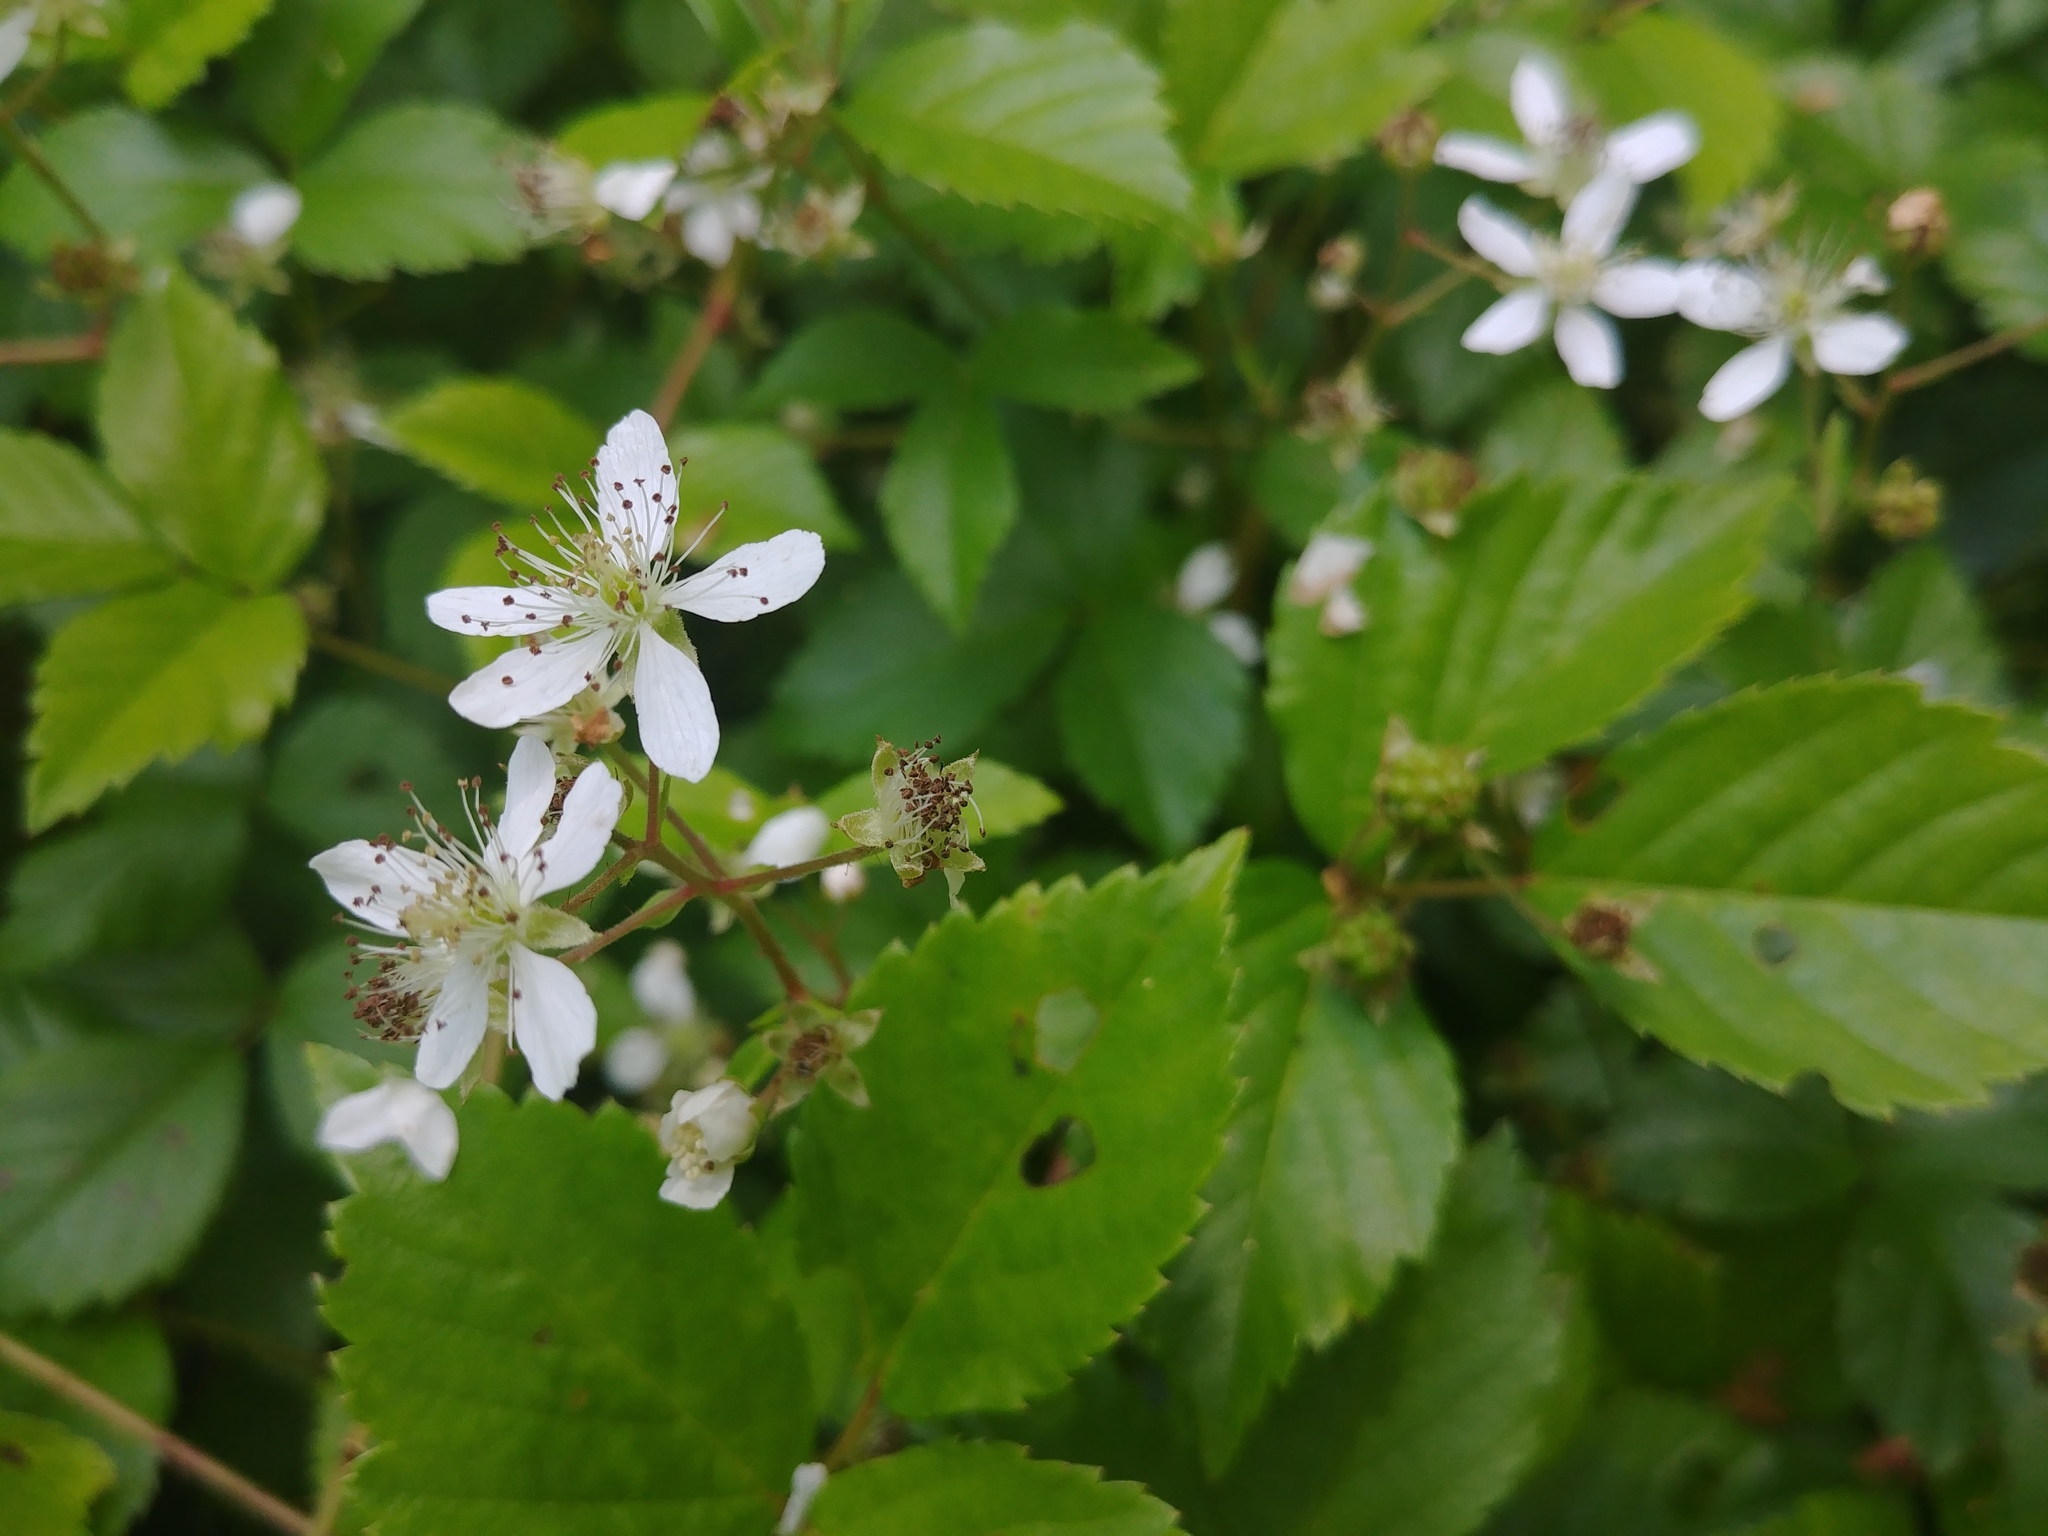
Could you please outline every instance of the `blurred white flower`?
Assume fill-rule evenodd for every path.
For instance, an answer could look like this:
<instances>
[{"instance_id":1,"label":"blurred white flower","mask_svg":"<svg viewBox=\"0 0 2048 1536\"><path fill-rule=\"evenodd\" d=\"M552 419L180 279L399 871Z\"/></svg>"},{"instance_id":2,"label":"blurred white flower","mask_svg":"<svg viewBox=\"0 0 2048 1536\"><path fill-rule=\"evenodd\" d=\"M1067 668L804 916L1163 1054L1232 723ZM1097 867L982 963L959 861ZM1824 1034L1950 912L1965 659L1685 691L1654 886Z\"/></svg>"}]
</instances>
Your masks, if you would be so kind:
<instances>
[{"instance_id":1,"label":"blurred white flower","mask_svg":"<svg viewBox=\"0 0 2048 1536\"><path fill-rule=\"evenodd\" d=\"M580 1060L595 1046L596 1008L570 967L536 951L569 947L591 935L582 921L539 900L584 878L603 856L619 814L622 790L602 763L585 768L565 798L552 837L540 839L556 788L553 753L537 738L523 737L512 753L504 818L496 825L468 790L474 848L458 840L416 804L414 814L423 848L351 839L309 861L337 902L369 929L403 942L361 946L359 953L377 962L376 974L357 989L357 1017L386 1039L419 1039L415 1072L421 1082L436 1090L456 1083L491 1026L504 1029L527 1061L535 1088L557 1100L574 1084Z\"/></svg>"},{"instance_id":2,"label":"blurred white flower","mask_svg":"<svg viewBox=\"0 0 2048 1536\"><path fill-rule=\"evenodd\" d=\"M1318 628L1326 636L1336 637L1358 632L1367 623L1367 613L1350 585L1374 552L1372 541L1353 535L1320 531L1311 538L1289 576L1284 593L1288 601L1303 607L1321 605Z\"/></svg>"},{"instance_id":3,"label":"blurred white flower","mask_svg":"<svg viewBox=\"0 0 2048 1536\"><path fill-rule=\"evenodd\" d=\"M0 79L4 79L18 67L28 50L37 19L37 7L31 3L14 10L0 18Z\"/></svg>"},{"instance_id":4,"label":"blurred white flower","mask_svg":"<svg viewBox=\"0 0 2048 1536\"><path fill-rule=\"evenodd\" d=\"M595 461L588 500L561 488L571 516L544 530L551 554L536 554L499 541L515 586L447 588L428 597L428 615L440 627L476 636L525 636L525 642L491 661L454 689L449 702L464 718L493 729L548 715L584 692L604 693L615 659L635 700L642 747L663 770L695 783L713 766L719 743L718 714L679 615L686 613L722 622L747 621L797 600L814 584L824 565L823 543L813 531L795 530L732 549L706 570L684 577L678 569L689 552L675 553L676 485L669 449L654 418L637 409L613 427Z\"/></svg>"},{"instance_id":5,"label":"blurred white flower","mask_svg":"<svg viewBox=\"0 0 2048 1536\"><path fill-rule=\"evenodd\" d=\"M1707 419L1724 422L1747 414L1776 393L1796 363L1810 372L1859 376L1875 373L1890 365L1910 341L1908 330L1889 315L1850 309L1853 298L1885 293L1890 285L1874 261L1860 255L1837 273L1817 260L1786 254L1741 267L1714 261L1690 262L1680 271L1677 310L1697 325L1759 338L1723 365L1706 385L1699 407Z\"/></svg>"},{"instance_id":6,"label":"blurred white flower","mask_svg":"<svg viewBox=\"0 0 2048 1536\"><path fill-rule=\"evenodd\" d=\"M1210 634L1243 665L1248 668L1257 666L1263 659L1263 643L1257 627L1247 615L1233 610L1223 610L1207 615L1206 624Z\"/></svg>"},{"instance_id":7,"label":"blurred white flower","mask_svg":"<svg viewBox=\"0 0 2048 1536\"><path fill-rule=\"evenodd\" d=\"M459 1136L456 1116L439 1093L412 1079L394 1076L367 1090L341 1098L328 1108L316 1131L316 1142L330 1152L359 1153L389 1142L398 1142L418 1173L436 1183L446 1178L457 1153Z\"/></svg>"},{"instance_id":8,"label":"blurred white flower","mask_svg":"<svg viewBox=\"0 0 2048 1536\"><path fill-rule=\"evenodd\" d=\"M1587 186L1570 202L1558 240L1539 235L1478 197L1468 198L1459 210L1459 228L1472 248L1510 276L1531 281L1504 294L1465 330L1461 343L1469 350L1500 355L1522 349L1548 329L1573 381L1588 387L1612 388L1622 377L1623 359L1618 335L1607 314L1631 318L1670 314L1678 303L1679 269L1664 260L1614 258L1614 247L1636 199L1632 183L1607 177Z\"/></svg>"},{"instance_id":9,"label":"blurred white flower","mask_svg":"<svg viewBox=\"0 0 2048 1536\"><path fill-rule=\"evenodd\" d=\"M803 862L818 856L830 829L830 819L817 806L801 805L779 813L762 824L741 857L742 868L778 868Z\"/></svg>"},{"instance_id":10,"label":"blurred white flower","mask_svg":"<svg viewBox=\"0 0 2048 1536\"><path fill-rule=\"evenodd\" d=\"M631 972L630 983L635 1000L644 1014L659 1023L674 1026L689 1023L696 1016L697 1000L686 967L686 956L682 945L673 939L661 939L652 943Z\"/></svg>"},{"instance_id":11,"label":"blurred white flower","mask_svg":"<svg viewBox=\"0 0 2048 1536\"><path fill-rule=\"evenodd\" d=\"M621 1031L606 1048L603 1062L606 1079L617 1093L627 1097L636 1096L652 1086L659 1080L669 1061L670 1051L663 1039L652 1030L637 1025Z\"/></svg>"},{"instance_id":12,"label":"blurred white flower","mask_svg":"<svg viewBox=\"0 0 2048 1536\"><path fill-rule=\"evenodd\" d=\"M820 888L827 900L842 905L856 899L866 890L868 876L860 863L848 863L830 867L820 873Z\"/></svg>"},{"instance_id":13,"label":"blurred white flower","mask_svg":"<svg viewBox=\"0 0 2048 1536\"><path fill-rule=\"evenodd\" d=\"M739 1084L727 1078L695 1092L678 1091L659 1127L659 1142L671 1161L660 1193L663 1200L693 1209L713 1209L732 1187L734 1165L752 1150L756 1129L752 1100Z\"/></svg>"},{"instance_id":14,"label":"blurred white flower","mask_svg":"<svg viewBox=\"0 0 2048 1536\"><path fill-rule=\"evenodd\" d=\"M793 1471L789 1495L776 1526L776 1536L794 1536L801 1531L811 1505L829 1477L827 1466L822 1462L808 1462L800 1465Z\"/></svg>"},{"instance_id":15,"label":"blurred white flower","mask_svg":"<svg viewBox=\"0 0 2048 1536\"><path fill-rule=\"evenodd\" d=\"M1517 184L1531 195L1553 197L1563 206L1594 180L1609 176L1634 186L1649 182L1692 160L1699 147L1698 129L1687 113L1660 111L1604 136L1595 120L1573 113L1567 84L1551 62L1532 53L1519 60L1511 80L1510 105L1526 142L1520 147L1488 135L1460 132L1445 133L1435 144L1436 162L1491 181Z\"/></svg>"},{"instance_id":16,"label":"blurred white flower","mask_svg":"<svg viewBox=\"0 0 2048 1536\"><path fill-rule=\"evenodd\" d=\"M1213 611L1234 592L1238 579L1238 565L1228 546L1218 541L1199 546L1186 557L1177 574L1174 600L1181 613L1203 618L1209 631L1243 666L1254 667L1263 659L1263 645L1256 627L1245 614L1230 610Z\"/></svg>"},{"instance_id":17,"label":"blurred white flower","mask_svg":"<svg viewBox=\"0 0 2048 1536\"><path fill-rule=\"evenodd\" d=\"M231 206L229 222L234 234L253 249L264 250L281 245L297 222L303 207L303 199L296 188L281 182L265 182L249 187L238 195Z\"/></svg>"},{"instance_id":18,"label":"blurred white flower","mask_svg":"<svg viewBox=\"0 0 2048 1536\"><path fill-rule=\"evenodd\" d=\"M713 131L701 136L686 155L681 174L667 191L665 207L683 215L683 243L691 253L714 268L727 265L738 241L755 239L762 226L762 208L757 193L771 179L768 167L747 164L729 136Z\"/></svg>"},{"instance_id":19,"label":"blurred white flower","mask_svg":"<svg viewBox=\"0 0 2048 1536\"><path fill-rule=\"evenodd\" d=\"M612 162L599 169L592 182L592 194L599 205L616 216L634 222L645 219L658 205L678 174L678 167L673 159L658 159Z\"/></svg>"}]
</instances>

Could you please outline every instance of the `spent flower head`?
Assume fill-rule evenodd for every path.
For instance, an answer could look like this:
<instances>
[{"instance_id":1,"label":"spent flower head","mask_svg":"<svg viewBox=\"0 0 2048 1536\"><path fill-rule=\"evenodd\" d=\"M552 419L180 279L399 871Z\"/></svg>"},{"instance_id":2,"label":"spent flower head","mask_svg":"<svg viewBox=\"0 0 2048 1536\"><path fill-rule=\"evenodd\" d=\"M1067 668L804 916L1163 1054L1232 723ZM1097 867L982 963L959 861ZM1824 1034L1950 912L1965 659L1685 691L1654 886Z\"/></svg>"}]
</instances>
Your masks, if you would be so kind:
<instances>
[{"instance_id":1,"label":"spent flower head","mask_svg":"<svg viewBox=\"0 0 2048 1536\"><path fill-rule=\"evenodd\" d=\"M1879 479L1873 494L1870 516L1872 525L1881 536L1893 542L1905 542L1926 536L1940 525L1943 503L1942 487L1938 481L1920 476L1911 459L1899 459L1890 464Z\"/></svg>"},{"instance_id":2,"label":"spent flower head","mask_svg":"<svg viewBox=\"0 0 2048 1536\"><path fill-rule=\"evenodd\" d=\"M905 886L915 886L933 871L944 870L950 898L957 903L965 874L986 868L982 860L971 851L963 813L972 805L972 778L975 754L941 767L932 750L939 744L937 737L904 750L880 739L870 770L877 807L843 816L838 825L859 846L887 850L892 866Z\"/></svg>"},{"instance_id":3,"label":"spent flower head","mask_svg":"<svg viewBox=\"0 0 2048 1536\"><path fill-rule=\"evenodd\" d=\"M775 1108L778 1112L802 1102L815 1084L823 1082L857 1107L868 1108L869 1101L864 1081L851 1055L871 1040L882 1018L879 1008L848 1013L811 999L790 1003L782 1022L765 1033L763 1040L781 1065Z\"/></svg>"}]
</instances>

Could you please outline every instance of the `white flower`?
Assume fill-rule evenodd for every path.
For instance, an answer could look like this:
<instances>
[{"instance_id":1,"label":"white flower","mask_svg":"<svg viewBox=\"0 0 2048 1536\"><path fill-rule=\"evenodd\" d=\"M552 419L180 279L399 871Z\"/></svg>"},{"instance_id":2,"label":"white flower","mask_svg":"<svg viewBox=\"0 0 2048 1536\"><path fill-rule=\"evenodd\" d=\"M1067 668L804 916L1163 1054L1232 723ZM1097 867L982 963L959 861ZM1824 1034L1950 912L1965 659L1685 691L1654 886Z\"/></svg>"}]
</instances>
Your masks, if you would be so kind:
<instances>
[{"instance_id":1,"label":"white flower","mask_svg":"<svg viewBox=\"0 0 2048 1536\"><path fill-rule=\"evenodd\" d=\"M1808 370L1840 375L1869 375L1891 365L1910 339L1905 327L1887 314L1854 311L1847 306L1853 297L1884 293L1890 284L1873 261L1860 256L1835 275L1815 260L1781 254L1748 267L1708 261L1690 263L1680 272L1679 312L1698 325L1760 338L1725 363L1708 382L1699 407L1708 420L1728 421L1751 412L1781 388L1795 361Z\"/></svg>"},{"instance_id":2,"label":"white flower","mask_svg":"<svg viewBox=\"0 0 2048 1536\"><path fill-rule=\"evenodd\" d=\"M830 819L817 806L801 805L779 813L762 824L741 857L742 868L778 868L804 862L816 857L822 848L830 828Z\"/></svg>"},{"instance_id":3,"label":"white flower","mask_svg":"<svg viewBox=\"0 0 2048 1536\"><path fill-rule=\"evenodd\" d=\"M677 176L678 168L673 159L610 162L597 172L592 183L592 194L599 205L616 216L634 222L644 219L653 211Z\"/></svg>"},{"instance_id":4,"label":"white flower","mask_svg":"<svg viewBox=\"0 0 2048 1536\"><path fill-rule=\"evenodd\" d=\"M1527 143L1519 147L1491 136L1462 132L1445 133L1435 146L1436 163L1465 171L1486 180L1518 184L1532 195L1553 197L1566 205L1589 183L1606 175L1633 185L1647 183L1690 161L1699 149L1699 131L1690 117L1681 111L1658 112L1603 137L1593 119L1573 115L1567 85L1551 63L1538 55L1525 55L1516 66L1510 88L1511 109Z\"/></svg>"},{"instance_id":5,"label":"white flower","mask_svg":"<svg viewBox=\"0 0 2048 1536\"><path fill-rule=\"evenodd\" d=\"M727 1078L696 1092L677 1091L659 1127L660 1144L671 1160L660 1194L664 1200L694 1209L712 1209L722 1200L732 1185L734 1165L751 1151L756 1131L751 1098L739 1084Z\"/></svg>"},{"instance_id":6,"label":"white flower","mask_svg":"<svg viewBox=\"0 0 2048 1536\"><path fill-rule=\"evenodd\" d=\"M1289 601L1299 606L1322 606L1318 627L1323 634L1333 637L1359 632L1364 626L1368 615L1350 585L1375 550L1371 541L1354 535L1320 531L1312 537L1288 578L1285 594Z\"/></svg>"},{"instance_id":7,"label":"white flower","mask_svg":"<svg viewBox=\"0 0 2048 1536\"><path fill-rule=\"evenodd\" d=\"M823 895L834 904L843 905L857 898L865 891L867 884L866 872L859 863L848 863L829 867L820 874L820 887Z\"/></svg>"},{"instance_id":8,"label":"white flower","mask_svg":"<svg viewBox=\"0 0 2048 1536\"><path fill-rule=\"evenodd\" d=\"M329 1107L315 1132L318 1145L331 1152L358 1153L389 1142L398 1142L419 1174L436 1183L446 1178L458 1150L458 1127L455 1115L439 1093L410 1078L393 1077L368 1090L344 1097Z\"/></svg>"},{"instance_id":9,"label":"white flower","mask_svg":"<svg viewBox=\"0 0 2048 1536\"><path fill-rule=\"evenodd\" d=\"M512 753L505 814L496 826L473 802L470 814L479 849L465 845L416 808L423 848L352 839L310 860L334 898L367 928L403 942L361 947L379 969L360 989L357 1016L387 1038L420 1040L415 1072L420 1081L435 1090L455 1084L491 1026L503 1028L527 1061L534 1085L546 1097L560 1099L575 1082L579 1062L595 1046L595 1008L575 972L536 949L566 947L590 935L581 921L539 900L584 878L602 857L620 810L621 788L602 764L588 765L570 790L551 838L540 840L555 789L554 758L543 742L525 736Z\"/></svg>"},{"instance_id":10,"label":"white flower","mask_svg":"<svg viewBox=\"0 0 2048 1536\"><path fill-rule=\"evenodd\" d=\"M1550 327L1556 347L1574 381L1587 387L1612 388L1623 375L1619 336L1606 314L1632 318L1670 314L1678 304L1679 269L1664 260L1617 259L1611 254L1636 198L1632 183L1605 177L1586 186L1569 204L1558 240L1539 235L1478 197L1468 198L1459 210L1459 228L1473 249L1511 276L1532 281L1510 291L1481 314L1463 334L1462 345L1476 352L1499 354L1521 350Z\"/></svg>"},{"instance_id":11,"label":"white flower","mask_svg":"<svg viewBox=\"0 0 2048 1536\"><path fill-rule=\"evenodd\" d=\"M1263 658L1263 645L1258 630L1248 616L1234 610L1223 610L1207 615L1206 624L1210 634L1243 665L1248 668L1257 666Z\"/></svg>"},{"instance_id":12,"label":"white flower","mask_svg":"<svg viewBox=\"0 0 2048 1536\"><path fill-rule=\"evenodd\" d=\"M18 67L28 50L37 19L37 7L32 4L23 6L0 18L0 79L4 79Z\"/></svg>"},{"instance_id":13,"label":"white flower","mask_svg":"<svg viewBox=\"0 0 2048 1536\"><path fill-rule=\"evenodd\" d=\"M690 252L712 267L723 267L730 260L737 241L754 239L761 231L762 209L756 193L769 181L771 172L764 166L744 166L730 138L715 132L700 137L685 157L682 176L668 189L665 205L669 211L683 213L683 243Z\"/></svg>"},{"instance_id":14,"label":"white flower","mask_svg":"<svg viewBox=\"0 0 2048 1536\"><path fill-rule=\"evenodd\" d=\"M673 1026L689 1023L696 1015L696 996L686 968L686 956L682 945L673 939L662 939L652 943L631 972L630 985L635 999L644 1014L657 1022Z\"/></svg>"},{"instance_id":15,"label":"white flower","mask_svg":"<svg viewBox=\"0 0 2048 1536\"><path fill-rule=\"evenodd\" d=\"M1221 542L1210 542L1197 547L1185 558L1176 577L1175 604L1184 614L1199 615L1223 602L1235 588L1238 577L1237 563L1229 547Z\"/></svg>"},{"instance_id":16,"label":"white flower","mask_svg":"<svg viewBox=\"0 0 2048 1536\"><path fill-rule=\"evenodd\" d=\"M776 1536L795 1536L802 1528L811 1505L827 1480L828 1470L824 1462L808 1462L800 1465L793 1471L790 1492L776 1527Z\"/></svg>"},{"instance_id":17,"label":"white flower","mask_svg":"<svg viewBox=\"0 0 2048 1536\"><path fill-rule=\"evenodd\" d=\"M552 553L544 557L503 544L500 555L527 568L512 573L516 586L451 588L433 594L426 601L430 618L443 628L474 635L528 637L454 688L449 702L465 719L500 729L559 709L585 689L604 695L616 660L636 702L642 745L654 763L692 783L705 778L716 757L720 731L714 703L678 615L687 613L722 622L740 622L776 610L808 592L824 566L819 535L800 529L737 547L704 571L684 577L675 551L676 483L668 448L653 417L636 410L613 427L596 459L590 501L562 491L572 517L546 533Z\"/></svg>"},{"instance_id":18,"label":"white flower","mask_svg":"<svg viewBox=\"0 0 2048 1536\"><path fill-rule=\"evenodd\" d=\"M619 1033L607 1047L603 1064L606 1078L617 1093L628 1096L640 1094L657 1082L666 1068L670 1054L668 1046L658 1034L648 1028L633 1026Z\"/></svg>"},{"instance_id":19,"label":"white flower","mask_svg":"<svg viewBox=\"0 0 2048 1536\"><path fill-rule=\"evenodd\" d=\"M229 222L234 234L252 249L267 250L282 243L295 225L302 210L303 200L297 189L283 182L264 182L247 188L236 197L230 209Z\"/></svg>"}]
</instances>

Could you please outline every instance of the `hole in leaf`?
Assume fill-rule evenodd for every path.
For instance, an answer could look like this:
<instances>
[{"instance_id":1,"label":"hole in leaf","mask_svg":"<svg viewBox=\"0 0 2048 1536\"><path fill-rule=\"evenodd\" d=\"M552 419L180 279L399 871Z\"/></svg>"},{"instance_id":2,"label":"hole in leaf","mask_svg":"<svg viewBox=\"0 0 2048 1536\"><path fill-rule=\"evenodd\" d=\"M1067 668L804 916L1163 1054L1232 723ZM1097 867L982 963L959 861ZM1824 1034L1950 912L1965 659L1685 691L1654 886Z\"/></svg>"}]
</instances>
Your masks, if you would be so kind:
<instances>
[{"instance_id":1,"label":"hole in leaf","mask_svg":"<svg viewBox=\"0 0 2048 1536\"><path fill-rule=\"evenodd\" d=\"M1086 1122L1072 1116L1063 1116L1027 1147L1020 1161L1020 1172L1025 1182L1034 1187L1050 1187L1075 1178L1094 1165L1096 1157L1095 1139Z\"/></svg>"},{"instance_id":2,"label":"hole in leaf","mask_svg":"<svg viewBox=\"0 0 2048 1536\"><path fill-rule=\"evenodd\" d=\"M1790 959L1799 948L1796 936L1782 925L1773 922L1759 926L1752 935L1752 949L1759 961L1768 966L1777 966Z\"/></svg>"},{"instance_id":3,"label":"hole in leaf","mask_svg":"<svg viewBox=\"0 0 2048 1536\"><path fill-rule=\"evenodd\" d=\"M1037 1061L1049 1070L1064 1074L1076 1065L1095 1036L1100 1024L1099 1010L1080 989L1068 989L1042 998L1036 1010L1034 1055Z\"/></svg>"}]
</instances>

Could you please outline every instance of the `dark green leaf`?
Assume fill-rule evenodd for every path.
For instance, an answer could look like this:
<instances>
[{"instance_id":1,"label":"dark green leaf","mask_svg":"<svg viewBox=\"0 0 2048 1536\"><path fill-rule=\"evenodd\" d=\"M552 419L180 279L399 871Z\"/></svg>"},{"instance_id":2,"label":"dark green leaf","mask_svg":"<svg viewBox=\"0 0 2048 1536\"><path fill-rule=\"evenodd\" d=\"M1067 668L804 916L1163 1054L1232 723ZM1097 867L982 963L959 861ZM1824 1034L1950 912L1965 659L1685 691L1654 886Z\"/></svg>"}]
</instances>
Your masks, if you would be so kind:
<instances>
[{"instance_id":1,"label":"dark green leaf","mask_svg":"<svg viewBox=\"0 0 2048 1536\"><path fill-rule=\"evenodd\" d=\"M1114 412L1130 409L1150 397L1185 384L1200 374L1200 367L1190 355L1156 338L1148 328L1106 312L1088 312L1050 306L1024 310L996 325L982 340L972 362L976 378L989 392L1051 409L1092 412Z\"/></svg>"},{"instance_id":2,"label":"dark green leaf","mask_svg":"<svg viewBox=\"0 0 2048 1536\"><path fill-rule=\"evenodd\" d=\"M424 802L445 818L458 813L448 790L457 775L438 735L416 716L370 694L330 695L292 718L277 740L267 800L271 813L317 850L354 838L375 838L402 822L405 802L402 785L411 783Z\"/></svg>"},{"instance_id":3,"label":"dark green leaf","mask_svg":"<svg viewBox=\"0 0 2048 1536\"><path fill-rule=\"evenodd\" d=\"M697 550L695 559L710 560L740 543L768 539L792 527L818 532L829 549L858 546L859 536L840 511L830 489L802 445L778 429L753 424L719 423L672 432L670 444L676 456L679 507L678 547L687 547L722 505L727 510Z\"/></svg>"},{"instance_id":4,"label":"dark green leaf","mask_svg":"<svg viewBox=\"0 0 2048 1536\"><path fill-rule=\"evenodd\" d=\"M933 608L958 633L966 632L974 616L978 591L991 561L1015 522L1019 496L1016 476L998 419L987 400L963 391L933 397L915 413L890 465L879 494L885 530L903 568Z\"/></svg>"},{"instance_id":5,"label":"dark green leaf","mask_svg":"<svg viewBox=\"0 0 2048 1536\"><path fill-rule=\"evenodd\" d=\"M2035 139L1996 135L1972 138L1938 169L1936 181L1945 195L1954 230L1945 262L1953 282L1980 305L1988 330L2034 324L2048 314L2048 238L2043 232L2048 212L2048 148ZM2029 349L2038 354L2043 344L2037 339Z\"/></svg>"},{"instance_id":6,"label":"dark green leaf","mask_svg":"<svg viewBox=\"0 0 2048 1536\"><path fill-rule=\"evenodd\" d=\"M149 583L170 573L169 552L153 541L119 492L90 461L67 444L38 433L0 430L0 604L98 594Z\"/></svg>"},{"instance_id":7,"label":"dark green leaf","mask_svg":"<svg viewBox=\"0 0 2048 1536\"><path fill-rule=\"evenodd\" d=\"M238 57L236 91L258 129L275 148L295 159L312 150L335 126L385 44L409 23L423 0L277 0Z\"/></svg>"},{"instance_id":8,"label":"dark green leaf","mask_svg":"<svg viewBox=\"0 0 2048 1536\"><path fill-rule=\"evenodd\" d=\"M1843 647L1850 665L1855 670L1883 670L1910 676L1931 699L1958 697L1996 708L2007 700L2001 658L1987 631L1975 597L1950 558L1938 546L1930 545L1906 553L1886 564L1843 619Z\"/></svg>"},{"instance_id":9,"label":"dark green leaf","mask_svg":"<svg viewBox=\"0 0 2048 1536\"><path fill-rule=\"evenodd\" d=\"M1093 1469L1027 1459L1021 1448L999 1443L957 1443L918 1447L855 1467L832 1478L820 1495L808 1527L823 1536L1007 1536L1028 1531L1031 1536L1159 1536L1176 1529L1173 1511L1131 1483L1104 1483Z\"/></svg>"},{"instance_id":10,"label":"dark green leaf","mask_svg":"<svg viewBox=\"0 0 2048 1536\"><path fill-rule=\"evenodd\" d=\"M750 398L759 405L774 406L797 402L848 410L880 409L932 398L960 387L960 368L948 350L932 334L888 310L853 309L836 312L804 328L773 356L756 383Z\"/></svg>"}]
</instances>

